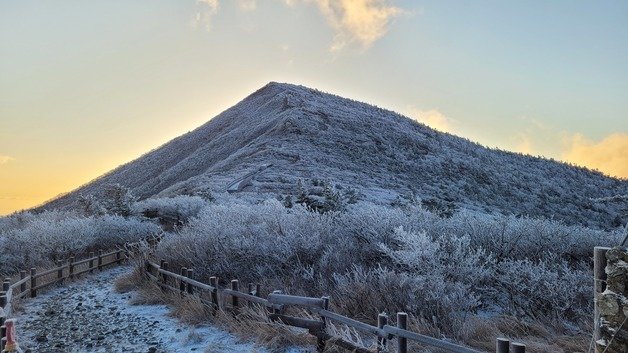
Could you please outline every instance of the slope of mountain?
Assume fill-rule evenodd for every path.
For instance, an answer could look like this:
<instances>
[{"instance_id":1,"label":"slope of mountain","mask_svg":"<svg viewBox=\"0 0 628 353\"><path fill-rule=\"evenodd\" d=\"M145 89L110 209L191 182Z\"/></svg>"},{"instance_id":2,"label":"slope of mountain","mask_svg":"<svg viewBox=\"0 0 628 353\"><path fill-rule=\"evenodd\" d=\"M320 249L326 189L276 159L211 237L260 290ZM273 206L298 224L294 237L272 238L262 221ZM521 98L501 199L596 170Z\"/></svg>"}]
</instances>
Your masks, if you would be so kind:
<instances>
[{"instance_id":1,"label":"slope of mountain","mask_svg":"<svg viewBox=\"0 0 628 353\"><path fill-rule=\"evenodd\" d=\"M80 194L100 195L106 185L116 183L129 187L140 198L186 194L209 189L215 192L288 194L294 191L297 179L318 179L356 189L367 200L379 203L389 203L401 195L412 193L425 200L483 212L552 217L569 223L609 229L618 226L626 216L625 204L595 201L595 199L628 194L628 181L607 177L599 173L540 158L486 148L463 138L439 132L393 112L362 103L291 84L270 83L195 130L179 137L127 164L123 165L82 187L42 206L47 209L72 207Z\"/></svg>"}]
</instances>

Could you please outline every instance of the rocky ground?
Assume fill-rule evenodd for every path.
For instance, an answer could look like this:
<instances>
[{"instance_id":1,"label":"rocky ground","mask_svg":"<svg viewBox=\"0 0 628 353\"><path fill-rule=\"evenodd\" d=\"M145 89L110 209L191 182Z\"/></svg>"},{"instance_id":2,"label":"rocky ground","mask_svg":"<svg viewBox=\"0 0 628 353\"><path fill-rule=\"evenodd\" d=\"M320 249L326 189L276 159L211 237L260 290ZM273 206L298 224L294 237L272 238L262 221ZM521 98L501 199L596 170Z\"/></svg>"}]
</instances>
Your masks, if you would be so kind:
<instances>
[{"instance_id":1,"label":"rocky ground","mask_svg":"<svg viewBox=\"0 0 628 353\"><path fill-rule=\"evenodd\" d=\"M86 280L81 280L55 289L23 303L23 309L17 318L17 331L19 343L23 350L38 353L118 352L131 353L222 352L264 352L252 344L239 342L230 334L212 327L190 327L168 316L169 309L165 306L149 305L130 305L129 301L134 293L119 294L114 291L113 284L116 277L131 270L127 267L118 267L92 276Z\"/></svg>"}]
</instances>

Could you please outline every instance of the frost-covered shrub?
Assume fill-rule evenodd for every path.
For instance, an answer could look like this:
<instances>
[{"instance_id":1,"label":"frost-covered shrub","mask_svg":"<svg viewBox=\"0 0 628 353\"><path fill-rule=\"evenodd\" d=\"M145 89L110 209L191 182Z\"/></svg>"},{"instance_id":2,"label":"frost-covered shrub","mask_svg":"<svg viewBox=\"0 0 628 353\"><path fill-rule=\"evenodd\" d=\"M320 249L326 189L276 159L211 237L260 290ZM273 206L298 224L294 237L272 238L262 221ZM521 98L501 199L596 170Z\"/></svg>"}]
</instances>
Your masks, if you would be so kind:
<instances>
[{"instance_id":1,"label":"frost-covered shrub","mask_svg":"<svg viewBox=\"0 0 628 353\"><path fill-rule=\"evenodd\" d=\"M574 320L582 320L586 321L590 318L592 310L592 293L593 279L588 267L582 263L575 267L571 266L565 261L558 258L551 258L547 260L506 260L498 264L495 273L495 288L502 296L497 296L496 300L507 313L516 316L532 318L537 321L555 324L564 324ZM584 322L575 322L580 325Z\"/></svg>"},{"instance_id":2,"label":"frost-covered shrub","mask_svg":"<svg viewBox=\"0 0 628 353\"><path fill-rule=\"evenodd\" d=\"M133 205L132 209L134 214L139 215L153 214L157 216L163 216L183 221L198 215L202 208L206 206L208 201L199 196L189 196L183 195L169 198L152 198L137 202Z\"/></svg>"},{"instance_id":3,"label":"frost-covered shrub","mask_svg":"<svg viewBox=\"0 0 628 353\"><path fill-rule=\"evenodd\" d=\"M51 260L66 259L71 255L101 248L108 248L145 238L158 233L160 228L154 224L133 219L110 215L99 217L84 217L73 213L52 211L36 215L24 214L3 218L3 226L0 231L0 273L9 274L28 267L48 264ZM10 221L5 218L16 218Z\"/></svg>"},{"instance_id":4,"label":"frost-covered shrub","mask_svg":"<svg viewBox=\"0 0 628 353\"><path fill-rule=\"evenodd\" d=\"M437 326L444 334L455 335L455 328L462 328L469 316L479 313L511 314L523 319L547 318L549 323L567 328L588 323L591 307L590 258L593 245L616 243L620 234L564 225L554 221L460 212L449 218L442 218L422 208L420 204L394 208L364 203L353 204L343 212L315 213L298 204L289 209L275 199L259 204L210 204L176 233L169 235L157 246L156 255L174 266L193 267L203 281L216 275L226 281L236 277L243 282L263 282L264 288L285 290L293 294L315 296L332 294L336 310L361 318L374 318L377 311L408 310L416 318Z\"/></svg>"}]
</instances>

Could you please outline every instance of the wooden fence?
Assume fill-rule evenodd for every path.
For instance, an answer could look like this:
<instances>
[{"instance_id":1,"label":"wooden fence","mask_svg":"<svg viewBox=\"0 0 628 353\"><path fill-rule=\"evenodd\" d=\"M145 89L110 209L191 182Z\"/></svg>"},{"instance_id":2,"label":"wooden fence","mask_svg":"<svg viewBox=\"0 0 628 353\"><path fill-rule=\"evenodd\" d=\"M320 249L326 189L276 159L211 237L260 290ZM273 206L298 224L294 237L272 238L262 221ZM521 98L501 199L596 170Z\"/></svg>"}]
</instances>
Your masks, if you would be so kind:
<instances>
[{"instance_id":1,"label":"wooden fence","mask_svg":"<svg viewBox=\"0 0 628 353\"><path fill-rule=\"evenodd\" d=\"M317 338L317 351L322 352L326 344L333 344L357 353L368 353L388 351L390 341L395 340L397 353L408 353L408 340L417 342L422 345L438 348L446 352L459 353L481 353L475 350L449 342L407 330L407 314L403 312L396 313L396 326L388 325L388 316L380 313L377 318L377 326L370 325L333 312L329 310L329 297L315 298L287 295L275 290L265 298L261 297L260 285L248 284L247 291L242 291L238 280L231 280L229 288L219 288L217 277L211 277L208 284L193 279L193 269L181 268L179 274L168 270L168 263L162 260L159 264L146 260L144 268L146 276L164 289L186 295L196 295L205 304L212 308L215 312L221 310L237 312L242 305L241 300L264 307L269 319L290 326L307 329L309 333ZM376 336L376 348L367 348L328 333L325 327L331 322L340 323L357 331ZM499 338L496 343L496 353L525 353L525 345ZM312 314L307 317L299 317L286 314L286 307L297 307Z\"/></svg>"},{"instance_id":2,"label":"wooden fence","mask_svg":"<svg viewBox=\"0 0 628 353\"><path fill-rule=\"evenodd\" d=\"M14 299L24 298L28 296L32 298L36 297L38 291L57 283L62 283L67 279L73 279L83 274L97 270L101 270L106 266L113 264L121 264L125 257L125 250L117 250L112 252L104 253L98 250L98 253L91 252L87 258L78 260L74 257L70 257L66 262L57 262L56 267L39 272L38 273L36 268L31 268L29 272L20 270L19 279L12 284L11 278L6 278L2 284L2 290L0 293L0 352L4 351L6 340L6 328L4 324L7 319L12 315L12 304Z\"/></svg>"}]
</instances>

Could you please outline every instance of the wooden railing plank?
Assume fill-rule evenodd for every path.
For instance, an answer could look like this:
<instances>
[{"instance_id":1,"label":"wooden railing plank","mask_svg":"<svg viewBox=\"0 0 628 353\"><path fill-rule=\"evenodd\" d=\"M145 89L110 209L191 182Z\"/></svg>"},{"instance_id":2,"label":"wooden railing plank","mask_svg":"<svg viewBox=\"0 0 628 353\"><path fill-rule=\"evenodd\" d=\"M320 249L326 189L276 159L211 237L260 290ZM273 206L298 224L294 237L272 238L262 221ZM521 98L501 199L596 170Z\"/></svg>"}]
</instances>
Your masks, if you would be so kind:
<instances>
[{"instance_id":1,"label":"wooden railing plank","mask_svg":"<svg viewBox=\"0 0 628 353\"><path fill-rule=\"evenodd\" d=\"M302 306L310 308L323 308L324 300L320 298L316 298L297 296L288 295L282 294L277 294L271 293L268 299L272 304L289 305Z\"/></svg>"},{"instance_id":2,"label":"wooden railing plank","mask_svg":"<svg viewBox=\"0 0 628 353\"><path fill-rule=\"evenodd\" d=\"M384 330L377 327L346 317L328 310L322 309L317 310L313 310L321 316L325 317L329 319L333 320L351 327L360 331L366 332L375 335L379 337L388 337Z\"/></svg>"},{"instance_id":3,"label":"wooden railing plank","mask_svg":"<svg viewBox=\"0 0 628 353\"><path fill-rule=\"evenodd\" d=\"M393 326L385 325L383 331L387 334L393 335L397 337L405 338L419 343L425 345L427 345L443 349L450 352L457 353L483 353L478 351L452 343L428 336L423 335L413 332L397 328Z\"/></svg>"}]
</instances>

